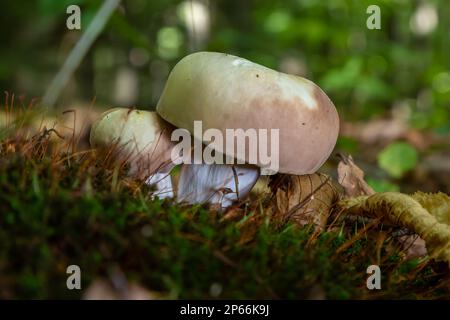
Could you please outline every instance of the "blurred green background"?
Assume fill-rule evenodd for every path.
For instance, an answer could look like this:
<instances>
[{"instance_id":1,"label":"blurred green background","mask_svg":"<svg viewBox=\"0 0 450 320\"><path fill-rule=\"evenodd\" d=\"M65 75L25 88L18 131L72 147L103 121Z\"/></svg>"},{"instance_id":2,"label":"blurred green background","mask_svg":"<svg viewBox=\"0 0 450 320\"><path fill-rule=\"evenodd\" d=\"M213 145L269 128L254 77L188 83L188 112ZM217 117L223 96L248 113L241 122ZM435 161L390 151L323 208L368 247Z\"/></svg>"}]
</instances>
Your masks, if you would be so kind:
<instances>
[{"instance_id":1,"label":"blurred green background","mask_svg":"<svg viewBox=\"0 0 450 320\"><path fill-rule=\"evenodd\" d=\"M78 105L88 105L95 99L95 108L121 106L154 109L169 72L178 60L191 52L205 50L231 53L281 71L306 77L320 85L335 103L343 121L337 150L367 157L367 165L362 168L371 172L369 181L378 191L398 189L398 181L419 163L428 163L423 172L416 170L414 179L423 190L449 190L450 122L450 0L394 0L390 1L358 0L291 0L285 1L263 0L150 0L123 0L59 97L57 104L62 110ZM71 50L86 30L103 1L97 0L37 0L33 1L2 1L0 13L0 33L2 41L0 55L0 89L30 98L41 98ZM66 8L72 4L80 5L82 30L67 30L66 25ZM366 25L368 6L373 4L381 7L381 30L369 30ZM446 137L444 148L441 142L422 135L423 131ZM435 173L438 180L446 174L449 179L437 183L423 183L435 179L429 173ZM382 141L373 152L362 146L360 140L369 145ZM427 155L438 152L439 158L424 159ZM381 118L390 122L370 123ZM356 122L363 126L347 126ZM428 141L442 145L437 148Z\"/></svg>"},{"instance_id":2,"label":"blurred green background","mask_svg":"<svg viewBox=\"0 0 450 320\"><path fill-rule=\"evenodd\" d=\"M382 115L397 109L406 114L413 125L420 128L432 128L450 132L450 61L449 56L450 2L445 0L425 1L399 0L392 1L336 0L327 1L309 0L276 1L270 0L173 1L169 0L124 0L84 60L57 103L63 106L78 101L90 101L95 97L98 104L132 106L151 108L156 104L169 70L180 58L192 51L205 50L226 52L241 56L275 69L304 76L319 84L330 96L345 119L365 119ZM0 56L0 89L31 97L42 97L51 80L82 33L86 29L102 2L93 0L39 0L35 1L2 1L0 13L0 33L2 41ZM66 26L66 7L71 4L78 4L81 9L82 31L68 30ZM382 30L370 30L366 28L367 8L372 3L381 7Z\"/></svg>"}]
</instances>

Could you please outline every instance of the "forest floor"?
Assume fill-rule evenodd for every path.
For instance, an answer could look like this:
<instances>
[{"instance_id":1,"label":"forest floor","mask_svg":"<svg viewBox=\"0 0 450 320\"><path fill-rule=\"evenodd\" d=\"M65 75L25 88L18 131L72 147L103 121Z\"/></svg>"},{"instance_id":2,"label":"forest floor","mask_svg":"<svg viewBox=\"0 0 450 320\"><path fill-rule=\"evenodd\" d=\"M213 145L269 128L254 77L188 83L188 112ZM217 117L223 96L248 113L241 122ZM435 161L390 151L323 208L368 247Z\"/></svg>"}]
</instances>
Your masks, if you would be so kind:
<instances>
[{"instance_id":1,"label":"forest floor","mask_svg":"<svg viewBox=\"0 0 450 320\"><path fill-rule=\"evenodd\" d=\"M189 206L153 199L150 187L125 177L124 170L99 157L90 149L80 150L75 147L79 140L74 138L64 140L57 132L43 128L31 135L24 135L16 128L2 131L0 144L0 298L87 298L214 299L433 299L450 298L450 276L448 265L425 257L406 260L405 248L395 240L396 230L386 228L380 223L367 228L363 221L347 218L344 212L334 225L317 235L311 225L300 227L290 224L277 228L271 224L265 197L259 194L221 214L205 206ZM376 264L381 268L381 290L368 290L366 283L368 266ZM68 277L67 268L75 264L81 269L81 290L68 290L66 283Z\"/></svg>"}]
</instances>

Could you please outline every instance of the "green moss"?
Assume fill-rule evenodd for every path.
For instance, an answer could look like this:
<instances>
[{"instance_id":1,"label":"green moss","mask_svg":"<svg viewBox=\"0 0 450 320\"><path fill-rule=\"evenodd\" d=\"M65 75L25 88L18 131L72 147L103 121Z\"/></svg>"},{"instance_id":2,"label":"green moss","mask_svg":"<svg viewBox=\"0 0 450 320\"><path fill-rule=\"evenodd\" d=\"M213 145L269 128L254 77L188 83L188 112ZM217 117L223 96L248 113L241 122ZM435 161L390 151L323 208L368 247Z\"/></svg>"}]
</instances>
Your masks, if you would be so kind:
<instances>
[{"instance_id":1,"label":"green moss","mask_svg":"<svg viewBox=\"0 0 450 320\"><path fill-rule=\"evenodd\" d=\"M168 201L153 200L148 196L149 188L125 183L120 171L116 192L111 191L111 178L114 172L105 160L90 154L72 157L70 162L60 160L65 156L49 157L23 151L0 155L0 264L0 298L80 298L85 290L66 290L66 266L73 264L79 265L82 272L82 288L86 289L95 278L110 276L118 267L129 278L170 298L210 298L211 284L220 284L222 288L220 298L309 298L313 288L319 286L330 299L371 298L374 294L366 289L366 267L373 263L376 250L375 238L361 238L337 256L335 251L352 238L362 226L348 225L340 230L324 232L312 244L313 227L297 228L289 226L277 231L264 221L258 226L253 240L242 243L244 218L237 222L220 222L220 216L204 207L175 205ZM383 289L376 297L397 298L420 297L422 292L429 291L449 275L436 272L432 263L415 275L414 285L406 275L416 270L414 262L402 263L398 258L398 251L388 253L382 250ZM258 214L260 204L248 204L248 213ZM440 297L450 295L447 289L440 289L435 292Z\"/></svg>"}]
</instances>

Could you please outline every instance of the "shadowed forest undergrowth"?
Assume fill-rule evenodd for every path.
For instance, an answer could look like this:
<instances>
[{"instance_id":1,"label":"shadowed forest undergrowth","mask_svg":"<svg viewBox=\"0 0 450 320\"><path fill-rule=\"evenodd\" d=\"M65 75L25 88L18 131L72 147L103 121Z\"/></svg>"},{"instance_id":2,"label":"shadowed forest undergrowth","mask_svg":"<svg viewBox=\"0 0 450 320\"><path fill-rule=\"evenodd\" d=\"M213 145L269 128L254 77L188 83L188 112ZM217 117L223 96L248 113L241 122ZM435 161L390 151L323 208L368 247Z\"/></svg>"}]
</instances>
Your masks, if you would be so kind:
<instances>
[{"instance_id":1,"label":"shadowed forest undergrowth","mask_svg":"<svg viewBox=\"0 0 450 320\"><path fill-rule=\"evenodd\" d=\"M450 298L448 265L426 258L405 260L405 249L395 240L400 230L378 222L368 224L363 220L348 217L344 211L319 234L311 224L301 227L290 224L281 226L271 223L266 194L253 194L248 200L233 207L221 214L205 206L186 206L152 198L152 189L140 182L125 177L126 166L118 166L112 159L101 157L92 150L76 151L77 138L63 138L57 131L43 127L33 134L23 134L20 128L2 132L0 148L0 298L103 298L92 288L101 283L108 285L110 297L128 298L136 285L150 298L246 298L331 299ZM381 290L368 290L366 286L367 267L374 264L379 265L382 271ZM70 265L77 265L81 268L82 290L68 290L66 268Z\"/></svg>"}]
</instances>

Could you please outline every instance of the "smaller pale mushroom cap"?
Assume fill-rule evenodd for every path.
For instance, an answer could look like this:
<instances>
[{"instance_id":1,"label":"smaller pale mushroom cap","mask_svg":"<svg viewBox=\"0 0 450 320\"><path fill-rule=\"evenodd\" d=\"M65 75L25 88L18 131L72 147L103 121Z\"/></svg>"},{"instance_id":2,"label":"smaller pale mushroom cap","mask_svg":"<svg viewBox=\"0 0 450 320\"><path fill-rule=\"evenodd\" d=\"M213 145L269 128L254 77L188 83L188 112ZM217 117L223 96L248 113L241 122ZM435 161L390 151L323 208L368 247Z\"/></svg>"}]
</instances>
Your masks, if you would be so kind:
<instances>
[{"instance_id":1,"label":"smaller pale mushroom cap","mask_svg":"<svg viewBox=\"0 0 450 320\"><path fill-rule=\"evenodd\" d=\"M304 78L282 73L229 54L210 52L199 52L187 56L177 63L171 72L157 107L158 114L176 127L187 129L195 136L194 121L202 120L203 131L211 128L218 129L226 137L226 129L254 129L279 130L279 155L279 172L299 175L313 173L318 170L331 154L337 140L339 129L339 118L336 108L324 92L314 83ZM215 140L210 144L216 151L249 163L249 148L247 143L244 155L240 150L235 150L233 154L228 154L226 145L232 141L217 144ZM258 152L257 165L261 167L265 165L261 160ZM271 150L270 143L276 143L270 140L267 150ZM205 143L210 143L196 136Z\"/></svg>"},{"instance_id":2,"label":"smaller pale mushroom cap","mask_svg":"<svg viewBox=\"0 0 450 320\"><path fill-rule=\"evenodd\" d=\"M163 120L154 112L124 108L114 108L103 113L98 120L95 121L90 132L90 143L93 148L116 148L121 159L125 159L131 163L131 173L137 175L141 178L147 178L148 176L157 172L162 173L166 173L170 171L174 165L171 160L171 151L174 145L170 138L173 126Z\"/></svg>"}]
</instances>

